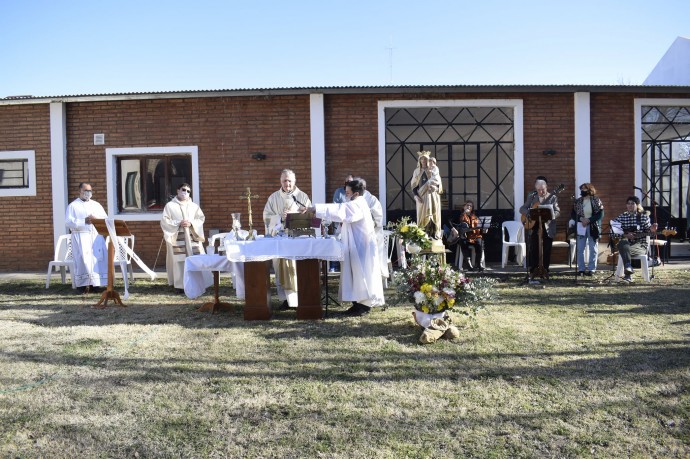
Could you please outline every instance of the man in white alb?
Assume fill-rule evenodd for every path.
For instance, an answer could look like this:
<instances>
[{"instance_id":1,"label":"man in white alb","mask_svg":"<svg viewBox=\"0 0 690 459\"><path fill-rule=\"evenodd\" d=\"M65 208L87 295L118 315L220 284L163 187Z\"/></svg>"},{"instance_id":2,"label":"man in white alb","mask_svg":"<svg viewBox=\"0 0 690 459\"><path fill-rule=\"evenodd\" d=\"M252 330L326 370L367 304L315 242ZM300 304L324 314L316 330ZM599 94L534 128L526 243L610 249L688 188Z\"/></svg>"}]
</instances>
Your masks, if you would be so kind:
<instances>
[{"instance_id":1,"label":"man in white alb","mask_svg":"<svg viewBox=\"0 0 690 459\"><path fill-rule=\"evenodd\" d=\"M342 264L339 297L340 301L353 301L352 307L345 311L346 316L360 316L368 313L372 307L380 306L385 303L379 257L379 247L371 211L364 195L366 184L363 179L355 178L346 185L347 202L339 204L316 204L310 208L320 218L342 223L340 235L343 246L344 258Z\"/></svg>"},{"instance_id":2,"label":"man in white alb","mask_svg":"<svg viewBox=\"0 0 690 459\"><path fill-rule=\"evenodd\" d=\"M266 235L274 235L283 227L287 213L298 212L301 206L306 207L311 206L311 202L307 194L298 189L295 184L296 180L294 172L289 169L283 169L280 176L281 188L269 196L263 212ZM275 274L275 282L279 298L282 302L280 309L285 310L297 306L297 285L296 262L292 260L274 259L273 263Z\"/></svg>"},{"instance_id":3,"label":"man in white alb","mask_svg":"<svg viewBox=\"0 0 690 459\"><path fill-rule=\"evenodd\" d=\"M91 199L93 193L91 184L83 182L79 186L79 197L70 203L66 210L66 226L71 230L71 242L74 261L74 270L73 275L78 293L82 294L99 287L107 285L108 268L107 251L105 245L105 239L97 232L90 219L102 219L108 217L105 211L99 203Z\"/></svg>"},{"instance_id":4,"label":"man in white alb","mask_svg":"<svg viewBox=\"0 0 690 459\"><path fill-rule=\"evenodd\" d=\"M166 243L166 265L168 284L173 286L178 293L183 293L184 285L184 269L185 259L188 254L200 254L199 242L205 241L203 227L205 216L198 205L190 199L191 187L188 183L182 183L177 189L177 195L165 206L161 221L161 225Z\"/></svg>"}]
</instances>

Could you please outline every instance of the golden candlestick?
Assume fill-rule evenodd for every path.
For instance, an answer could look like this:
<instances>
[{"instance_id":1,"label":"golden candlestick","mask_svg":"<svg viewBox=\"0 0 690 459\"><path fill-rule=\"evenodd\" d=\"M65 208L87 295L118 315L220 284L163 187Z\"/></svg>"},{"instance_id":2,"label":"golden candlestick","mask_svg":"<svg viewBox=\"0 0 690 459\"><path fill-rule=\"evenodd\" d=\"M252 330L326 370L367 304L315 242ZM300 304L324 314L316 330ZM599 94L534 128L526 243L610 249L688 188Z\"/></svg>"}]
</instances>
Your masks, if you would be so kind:
<instances>
[{"instance_id":1,"label":"golden candlestick","mask_svg":"<svg viewBox=\"0 0 690 459\"><path fill-rule=\"evenodd\" d=\"M251 198L258 198L258 195L252 195L249 187L247 187L247 191L246 195L241 195L239 199L247 199L248 203L248 213L249 235L247 240L254 240L253 226L252 217Z\"/></svg>"}]
</instances>

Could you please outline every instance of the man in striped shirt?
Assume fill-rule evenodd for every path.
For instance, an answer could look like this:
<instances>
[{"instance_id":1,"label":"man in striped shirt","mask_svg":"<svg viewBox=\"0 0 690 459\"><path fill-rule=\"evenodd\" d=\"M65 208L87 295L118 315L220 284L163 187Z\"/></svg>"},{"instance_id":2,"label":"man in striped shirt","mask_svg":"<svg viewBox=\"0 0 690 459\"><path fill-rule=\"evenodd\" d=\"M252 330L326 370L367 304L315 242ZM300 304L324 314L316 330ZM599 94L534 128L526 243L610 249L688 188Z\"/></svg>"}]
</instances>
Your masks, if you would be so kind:
<instances>
[{"instance_id":1,"label":"man in striped shirt","mask_svg":"<svg viewBox=\"0 0 690 459\"><path fill-rule=\"evenodd\" d=\"M648 248L648 243L647 238L650 232L655 233L657 229L657 223L651 224L650 220L648 215L640 205L640 199L635 196L629 196L626 202L626 212L618 216L614 221L619 223L625 234L617 246L619 253L624 265L624 275L623 280L630 283L632 280L631 276L634 272L631 263L631 256L646 255Z\"/></svg>"}]
</instances>

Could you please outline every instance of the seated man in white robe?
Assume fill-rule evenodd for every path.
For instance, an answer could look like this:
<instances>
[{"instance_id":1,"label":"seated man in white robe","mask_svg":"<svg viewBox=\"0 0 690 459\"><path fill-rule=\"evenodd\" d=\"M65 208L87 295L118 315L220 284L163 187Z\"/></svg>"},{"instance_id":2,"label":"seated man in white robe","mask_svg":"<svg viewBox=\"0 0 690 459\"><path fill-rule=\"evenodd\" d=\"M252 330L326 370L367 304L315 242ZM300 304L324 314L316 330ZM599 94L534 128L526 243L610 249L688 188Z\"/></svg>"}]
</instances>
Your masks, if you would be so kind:
<instances>
[{"instance_id":1,"label":"seated man in white robe","mask_svg":"<svg viewBox=\"0 0 690 459\"><path fill-rule=\"evenodd\" d=\"M80 183L79 188L80 196L70 203L66 210L66 226L71 230L71 243L74 262L74 270L73 275L78 293L82 294L91 291L97 291L99 287L107 285L108 269L107 251L105 245L105 240L97 231L90 221L94 218L101 219L108 217L105 211L99 203L91 199L92 193L92 186L88 183Z\"/></svg>"},{"instance_id":2,"label":"seated man in white robe","mask_svg":"<svg viewBox=\"0 0 690 459\"><path fill-rule=\"evenodd\" d=\"M177 188L177 196L167 203L164 209L161 221L161 225L166 243L166 265L168 284L174 287L179 294L184 292L184 268L185 260L188 255L197 255L201 253L199 242L205 241L203 225L205 221L205 216L198 205L190 199L191 188L189 184L183 183Z\"/></svg>"},{"instance_id":3,"label":"seated man in white robe","mask_svg":"<svg viewBox=\"0 0 690 459\"><path fill-rule=\"evenodd\" d=\"M307 194L296 188L296 177L293 171L285 168L281 173L280 179L282 188L269 196L263 212L266 235L274 235L283 228L287 213L298 212L301 206L307 207L312 205ZM279 298L282 302L280 309L285 310L297 306L298 297L297 292L297 283L296 264L295 260L273 259L276 287Z\"/></svg>"},{"instance_id":4,"label":"seated man in white robe","mask_svg":"<svg viewBox=\"0 0 690 459\"><path fill-rule=\"evenodd\" d=\"M352 316L360 316L369 313L371 308L385 304L379 256L379 246L370 208L364 196L366 185L365 180L356 178L347 183L346 190L347 202L338 204L316 204L309 209L319 218L342 223L340 232L344 253L344 257L341 267L339 297L340 301L353 301L352 307L345 311L345 315Z\"/></svg>"}]
</instances>

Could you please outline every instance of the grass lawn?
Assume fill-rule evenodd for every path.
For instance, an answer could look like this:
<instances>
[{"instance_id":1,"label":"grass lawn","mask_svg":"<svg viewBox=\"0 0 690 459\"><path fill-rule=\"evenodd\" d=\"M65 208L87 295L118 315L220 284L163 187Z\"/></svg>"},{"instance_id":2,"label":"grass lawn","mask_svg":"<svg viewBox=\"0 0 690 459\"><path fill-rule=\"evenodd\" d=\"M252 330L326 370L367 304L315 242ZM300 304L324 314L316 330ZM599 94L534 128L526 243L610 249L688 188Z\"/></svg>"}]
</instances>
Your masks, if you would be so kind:
<instances>
[{"instance_id":1,"label":"grass lawn","mask_svg":"<svg viewBox=\"0 0 690 459\"><path fill-rule=\"evenodd\" d=\"M245 322L228 286L220 289L224 301L235 301L237 311L215 315L194 311L209 295L194 301L172 293L163 281L136 280L126 308L90 309L97 295L79 296L58 281L46 291L43 280L0 280L0 457L45 458L120 457L432 458L445 457L690 457L690 271L658 269L654 284L615 285L603 281L606 271L577 284L570 278L557 278L544 288L520 285L519 276L504 276L497 286L499 297L479 313L475 324L461 329L461 340L424 346L416 343L421 330L413 324L410 305L396 305L361 318L336 318L315 322L295 321L294 312L277 312L271 322Z\"/></svg>"}]
</instances>

